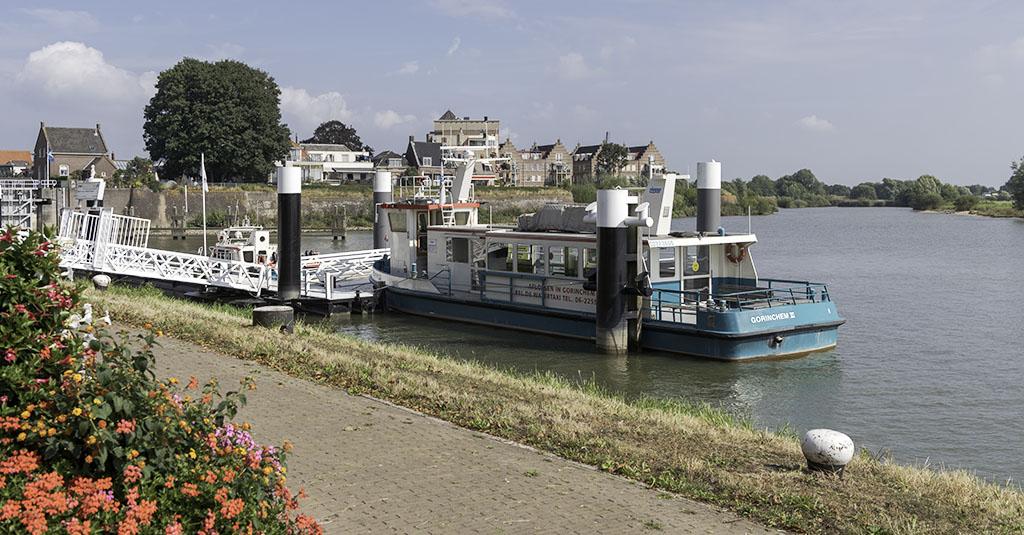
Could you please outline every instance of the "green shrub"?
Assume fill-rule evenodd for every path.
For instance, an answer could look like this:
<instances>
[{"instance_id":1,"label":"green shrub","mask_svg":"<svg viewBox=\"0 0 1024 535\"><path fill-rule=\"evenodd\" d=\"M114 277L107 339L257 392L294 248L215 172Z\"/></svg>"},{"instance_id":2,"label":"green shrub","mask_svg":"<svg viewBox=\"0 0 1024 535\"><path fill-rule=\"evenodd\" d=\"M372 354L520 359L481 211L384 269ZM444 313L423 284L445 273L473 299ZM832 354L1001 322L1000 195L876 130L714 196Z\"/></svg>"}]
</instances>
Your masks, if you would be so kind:
<instances>
[{"instance_id":1,"label":"green shrub","mask_svg":"<svg viewBox=\"0 0 1024 535\"><path fill-rule=\"evenodd\" d=\"M125 335L115 338L99 327L104 322L90 319L91 307L84 306L82 315L73 313L79 306L79 287L59 279L59 257L52 242L41 233L19 236L10 228L0 236L0 388L0 531L38 534L61 530L70 533L232 533L250 530L268 533L320 533L320 527L310 518L293 513L297 503L285 485L285 451L253 442L247 426L229 423L245 400L244 388L221 395L216 381L201 387L194 378L182 388L176 379L159 381L155 378L153 349L161 332L152 330L138 337L134 350Z\"/></svg>"},{"instance_id":2,"label":"green shrub","mask_svg":"<svg viewBox=\"0 0 1024 535\"><path fill-rule=\"evenodd\" d=\"M980 200L977 196L971 195L964 195L957 198L954 202L954 206L957 211L968 211L972 209L977 205Z\"/></svg>"}]
</instances>

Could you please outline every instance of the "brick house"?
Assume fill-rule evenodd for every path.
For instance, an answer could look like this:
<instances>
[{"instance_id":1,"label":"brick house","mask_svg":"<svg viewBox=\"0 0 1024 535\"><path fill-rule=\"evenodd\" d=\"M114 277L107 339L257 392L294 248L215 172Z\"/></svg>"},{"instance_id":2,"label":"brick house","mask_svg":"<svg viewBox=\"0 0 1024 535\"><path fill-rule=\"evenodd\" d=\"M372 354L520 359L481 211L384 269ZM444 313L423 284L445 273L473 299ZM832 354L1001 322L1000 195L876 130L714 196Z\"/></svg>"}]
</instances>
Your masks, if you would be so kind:
<instances>
[{"instance_id":1,"label":"brick house","mask_svg":"<svg viewBox=\"0 0 1024 535\"><path fill-rule=\"evenodd\" d=\"M392 176L400 176L404 174L409 167L404 155L389 150L385 150L373 156L372 160L375 170L380 171L387 171L392 173Z\"/></svg>"},{"instance_id":2,"label":"brick house","mask_svg":"<svg viewBox=\"0 0 1024 535\"><path fill-rule=\"evenodd\" d=\"M97 165L96 177L104 178L100 173L107 173L107 178L111 178L115 169L99 125L94 128L53 127L41 122L34 150L34 178L41 179L70 178L75 171L84 171L87 176L90 165Z\"/></svg>"},{"instance_id":3,"label":"brick house","mask_svg":"<svg viewBox=\"0 0 1024 535\"><path fill-rule=\"evenodd\" d=\"M645 145L627 146L627 158L617 175L626 178L632 182L636 182L647 177L652 168L655 173L663 173L666 167L665 159L652 141ZM572 176L575 183L592 183L596 181L598 173L597 163L602 145L577 146L572 154Z\"/></svg>"},{"instance_id":4,"label":"brick house","mask_svg":"<svg viewBox=\"0 0 1024 535\"><path fill-rule=\"evenodd\" d=\"M405 155L406 162L409 167L416 169L419 175L434 177L439 177L442 173L442 158L441 143L437 142L421 141L416 141L413 136L409 136L408 146Z\"/></svg>"},{"instance_id":5,"label":"brick house","mask_svg":"<svg viewBox=\"0 0 1024 535\"><path fill-rule=\"evenodd\" d=\"M524 149L519 149L507 138L498 148L499 157L509 158L509 162L501 162L498 171L498 178L502 183L517 186L531 186L558 185L572 182L572 155L559 139L554 144L540 145L534 143L531 147Z\"/></svg>"},{"instance_id":6,"label":"brick house","mask_svg":"<svg viewBox=\"0 0 1024 535\"><path fill-rule=\"evenodd\" d=\"M460 118L449 109L438 119L433 122L433 130L426 135L426 141L451 146L487 146L496 148L500 125L500 121L490 119L485 115L482 120L469 118L468 116Z\"/></svg>"}]
</instances>

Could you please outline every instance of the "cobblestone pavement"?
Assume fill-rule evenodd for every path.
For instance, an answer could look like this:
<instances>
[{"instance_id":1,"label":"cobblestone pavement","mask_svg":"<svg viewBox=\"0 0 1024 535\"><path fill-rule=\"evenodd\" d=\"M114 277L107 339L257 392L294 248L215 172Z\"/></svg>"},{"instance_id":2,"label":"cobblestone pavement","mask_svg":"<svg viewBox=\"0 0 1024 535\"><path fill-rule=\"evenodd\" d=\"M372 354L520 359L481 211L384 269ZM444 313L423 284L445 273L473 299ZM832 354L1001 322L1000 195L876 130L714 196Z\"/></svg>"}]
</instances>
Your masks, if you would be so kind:
<instances>
[{"instance_id":1,"label":"cobblestone pavement","mask_svg":"<svg viewBox=\"0 0 1024 535\"><path fill-rule=\"evenodd\" d=\"M309 497L301 502L302 510L318 519L329 533L768 533L766 529L728 513L551 455L469 430L384 402L287 376L257 364L215 353L182 341L162 337L157 353L157 374L184 379L195 375L202 383L215 376L228 389L246 374L255 377L257 390L248 394L249 402L237 419L252 422L257 439L275 445L289 439L296 446L289 458L289 487L304 488Z\"/></svg>"}]
</instances>

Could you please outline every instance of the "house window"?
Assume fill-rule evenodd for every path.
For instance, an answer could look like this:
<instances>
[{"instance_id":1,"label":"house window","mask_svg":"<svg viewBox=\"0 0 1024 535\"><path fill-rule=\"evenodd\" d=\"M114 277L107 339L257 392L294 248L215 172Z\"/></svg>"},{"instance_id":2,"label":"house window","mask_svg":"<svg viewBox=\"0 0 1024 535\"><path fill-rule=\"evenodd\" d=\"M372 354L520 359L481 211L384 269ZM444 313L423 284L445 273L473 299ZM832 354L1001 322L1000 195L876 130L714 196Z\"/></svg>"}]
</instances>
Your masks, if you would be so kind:
<instances>
[{"instance_id":1,"label":"house window","mask_svg":"<svg viewBox=\"0 0 1024 535\"><path fill-rule=\"evenodd\" d=\"M400 167L402 164L402 160L398 158L390 158L388 161L388 166L391 167Z\"/></svg>"},{"instance_id":2,"label":"house window","mask_svg":"<svg viewBox=\"0 0 1024 535\"><path fill-rule=\"evenodd\" d=\"M423 166L432 166L432 157L422 157L421 160Z\"/></svg>"},{"instance_id":3,"label":"house window","mask_svg":"<svg viewBox=\"0 0 1024 535\"><path fill-rule=\"evenodd\" d=\"M64 177L69 177L69 166L66 164L61 164L59 167L59 176Z\"/></svg>"}]
</instances>

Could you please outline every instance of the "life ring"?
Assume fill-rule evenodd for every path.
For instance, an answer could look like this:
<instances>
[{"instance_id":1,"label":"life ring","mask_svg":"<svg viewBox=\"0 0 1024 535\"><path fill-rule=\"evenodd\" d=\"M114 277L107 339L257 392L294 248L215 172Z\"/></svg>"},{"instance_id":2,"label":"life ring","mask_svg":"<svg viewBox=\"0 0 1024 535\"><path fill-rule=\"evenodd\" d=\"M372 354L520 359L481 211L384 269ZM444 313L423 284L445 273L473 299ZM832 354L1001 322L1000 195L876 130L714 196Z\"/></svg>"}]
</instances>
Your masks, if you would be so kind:
<instances>
[{"instance_id":1,"label":"life ring","mask_svg":"<svg viewBox=\"0 0 1024 535\"><path fill-rule=\"evenodd\" d=\"M747 253L747 245L738 245L734 243L725 245L725 255L730 262L739 264L745 260Z\"/></svg>"}]
</instances>

